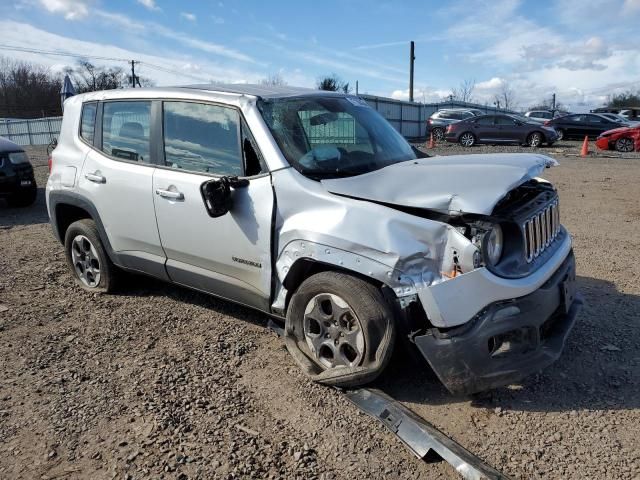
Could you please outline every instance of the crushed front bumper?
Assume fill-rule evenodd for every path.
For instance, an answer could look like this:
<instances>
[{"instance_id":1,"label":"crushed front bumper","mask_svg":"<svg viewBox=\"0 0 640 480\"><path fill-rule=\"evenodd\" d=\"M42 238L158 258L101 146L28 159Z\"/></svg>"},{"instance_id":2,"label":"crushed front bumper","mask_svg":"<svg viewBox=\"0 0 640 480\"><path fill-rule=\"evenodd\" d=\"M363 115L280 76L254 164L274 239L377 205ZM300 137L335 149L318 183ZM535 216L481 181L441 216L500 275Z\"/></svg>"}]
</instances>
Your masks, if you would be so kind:
<instances>
[{"instance_id":1,"label":"crushed front bumper","mask_svg":"<svg viewBox=\"0 0 640 480\"><path fill-rule=\"evenodd\" d=\"M414 337L415 344L448 390L456 394L469 394L510 384L549 365L560 357L565 341L575 322L577 314L583 302L576 290L575 261L572 250L555 273L537 290L525 296L489 304L470 321L460 326L447 329L432 328L426 334Z\"/></svg>"}]
</instances>

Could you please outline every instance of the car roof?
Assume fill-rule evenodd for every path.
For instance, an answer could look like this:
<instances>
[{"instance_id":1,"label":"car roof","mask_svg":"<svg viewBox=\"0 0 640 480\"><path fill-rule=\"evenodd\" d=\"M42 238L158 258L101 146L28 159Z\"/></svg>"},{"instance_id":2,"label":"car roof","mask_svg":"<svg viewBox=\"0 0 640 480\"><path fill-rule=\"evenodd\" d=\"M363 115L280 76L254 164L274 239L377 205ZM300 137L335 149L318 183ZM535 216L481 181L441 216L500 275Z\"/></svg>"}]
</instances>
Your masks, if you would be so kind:
<instances>
[{"instance_id":1,"label":"car roof","mask_svg":"<svg viewBox=\"0 0 640 480\"><path fill-rule=\"evenodd\" d=\"M253 96L265 99L303 96L312 95L334 95L343 96L346 94L339 92L334 92L301 87L285 86L277 86L254 84L196 84L176 88L180 88L201 90L213 92L219 92Z\"/></svg>"},{"instance_id":2,"label":"car roof","mask_svg":"<svg viewBox=\"0 0 640 480\"><path fill-rule=\"evenodd\" d=\"M22 147L15 143L3 137L0 137L0 153L9 152L20 152L24 151L23 147Z\"/></svg>"}]
</instances>

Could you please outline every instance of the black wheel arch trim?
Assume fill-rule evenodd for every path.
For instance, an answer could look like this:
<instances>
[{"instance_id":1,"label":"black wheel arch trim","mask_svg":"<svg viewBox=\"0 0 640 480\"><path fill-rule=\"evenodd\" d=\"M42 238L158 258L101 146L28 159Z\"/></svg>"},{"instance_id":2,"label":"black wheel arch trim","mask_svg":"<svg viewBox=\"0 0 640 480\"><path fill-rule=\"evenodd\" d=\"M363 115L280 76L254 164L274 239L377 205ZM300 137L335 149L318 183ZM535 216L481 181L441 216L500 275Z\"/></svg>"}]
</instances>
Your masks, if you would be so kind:
<instances>
[{"instance_id":1,"label":"black wheel arch trim","mask_svg":"<svg viewBox=\"0 0 640 480\"><path fill-rule=\"evenodd\" d=\"M118 254L114 252L99 214L95 206L85 198L74 192L66 191L53 191L49 193L49 202L50 222L54 235L59 242L64 244L64 236L57 219L57 207L60 205L70 205L85 210L96 224L102 242L106 252L112 262L117 265L120 265Z\"/></svg>"}]
</instances>

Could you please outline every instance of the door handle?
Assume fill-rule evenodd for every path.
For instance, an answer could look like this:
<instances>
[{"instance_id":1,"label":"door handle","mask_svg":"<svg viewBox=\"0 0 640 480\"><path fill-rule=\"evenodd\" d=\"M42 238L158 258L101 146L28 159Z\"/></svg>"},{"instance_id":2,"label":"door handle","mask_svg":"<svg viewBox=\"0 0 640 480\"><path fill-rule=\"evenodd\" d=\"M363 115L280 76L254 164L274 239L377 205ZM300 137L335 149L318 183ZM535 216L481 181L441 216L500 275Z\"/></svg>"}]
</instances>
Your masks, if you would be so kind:
<instances>
[{"instance_id":1,"label":"door handle","mask_svg":"<svg viewBox=\"0 0 640 480\"><path fill-rule=\"evenodd\" d=\"M89 173L85 174L85 178L90 181L96 183L106 183L106 178L97 172L93 173Z\"/></svg>"},{"instance_id":2,"label":"door handle","mask_svg":"<svg viewBox=\"0 0 640 480\"><path fill-rule=\"evenodd\" d=\"M181 192L166 190L160 189L156 189L156 194L164 198L175 200L184 200L184 194Z\"/></svg>"}]
</instances>

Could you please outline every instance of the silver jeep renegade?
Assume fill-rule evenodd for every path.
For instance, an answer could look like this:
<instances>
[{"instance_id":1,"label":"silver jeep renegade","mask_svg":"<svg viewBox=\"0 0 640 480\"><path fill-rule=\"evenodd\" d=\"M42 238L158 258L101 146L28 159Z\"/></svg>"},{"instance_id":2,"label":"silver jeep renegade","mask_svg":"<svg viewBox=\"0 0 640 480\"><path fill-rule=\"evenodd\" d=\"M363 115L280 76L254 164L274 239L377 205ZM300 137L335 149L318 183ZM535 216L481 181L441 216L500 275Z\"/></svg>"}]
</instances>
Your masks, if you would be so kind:
<instances>
[{"instance_id":1,"label":"silver jeep renegade","mask_svg":"<svg viewBox=\"0 0 640 480\"><path fill-rule=\"evenodd\" d=\"M557 360L582 302L575 289L575 265L570 236L560 222L557 190L537 175L556 161L539 153L430 157L413 148L387 121L356 96L288 87L202 85L189 87L116 90L79 95L66 101L62 128L46 190L49 215L54 233L64 245L69 266L80 287L95 292L111 292L121 271L139 272L259 309L284 324L284 338L290 354L312 380L346 388L372 381L386 367L394 348L416 348L452 393L470 393L510 383Z\"/></svg>"}]
</instances>

